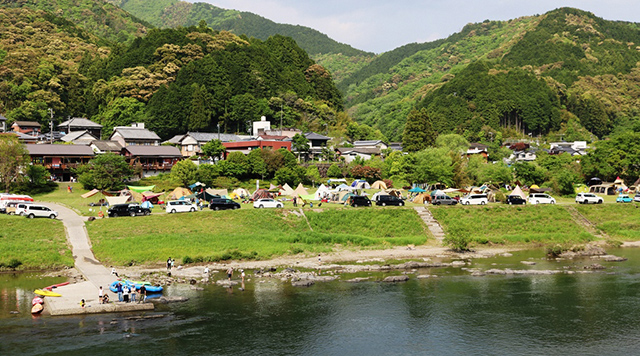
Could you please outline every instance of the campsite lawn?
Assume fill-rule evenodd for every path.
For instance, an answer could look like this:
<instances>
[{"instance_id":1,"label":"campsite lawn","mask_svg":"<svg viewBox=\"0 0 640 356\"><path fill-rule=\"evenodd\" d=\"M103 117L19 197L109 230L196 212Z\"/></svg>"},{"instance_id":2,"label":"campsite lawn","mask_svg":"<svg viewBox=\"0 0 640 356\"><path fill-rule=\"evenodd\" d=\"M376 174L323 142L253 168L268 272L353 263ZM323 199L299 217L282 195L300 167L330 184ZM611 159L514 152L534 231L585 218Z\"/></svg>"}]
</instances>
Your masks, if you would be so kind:
<instances>
[{"instance_id":1,"label":"campsite lawn","mask_svg":"<svg viewBox=\"0 0 640 356\"><path fill-rule=\"evenodd\" d=\"M470 237L475 244L494 243L499 244L518 243L563 243L584 242L594 240L594 236L585 231L583 227L573 221L572 217L564 207L556 205L542 205L510 206L501 205L497 206L480 207L476 206L431 207L430 210L435 218L439 221L446 233L456 237Z\"/></svg>"},{"instance_id":2,"label":"campsite lawn","mask_svg":"<svg viewBox=\"0 0 640 356\"><path fill-rule=\"evenodd\" d=\"M118 265L160 263L170 256L186 262L209 262L232 259L266 259L277 256L314 253L331 251L335 247L382 248L394 245L424 244L429 236L425 226L413 209L353 209L313 211L305 211L308 220L287 210L243 208L239 210L214 212L206 210L201 212L130 218L126 217L95 220L86 224L96 257L105 264Z\"/></svg>"},{"instance_id":3,"label":"campsite lawn","mask_svg":"<svg viewBox=\"0 0 640 356\"><path fill-rule=\"evenodd\" d=\"M605 204L599 205L578 205L575 208L598 228L606 233L612 238L623 240L640 240L640 211L634 203L620 204Z\"/></svg>"},{"instance_id":4,"label":"campsite lawn","mask_svg":"<svg viewBox=\"0 0 640 356\"><path fill-rule=\"evenodd\" d=\"M93 202L96 203L104 197L100 194L97 194L92 197L85 199L80 196L88 191L83 189L82 190L82 185L78 183L58 183L58 189L46 194L33 195L33 198L38 201L60 203L75 210L82 215L87 216L97 216L100 207L92 207L88 205ZM71 193L68 192L67 187L69 185L73 188ZM101 207L106 212L107 207Z\"/></svg>"},{"instance_id":5,"label":"campsite lawn","mask_svg":"<svg viewBox=\"0 0 640 356\"><path fill-rule=\"evenodd\" d=\"M17 269L28 270L37 270L59 268L67 266L73 266L72 254L66 243L66 237L64 227L61 221L46 219L28 219L22 216L8 215L1 214L0 219L0 260L0 265L3 269L17 262L21 263Z\"/></svg>"}]
</instances>

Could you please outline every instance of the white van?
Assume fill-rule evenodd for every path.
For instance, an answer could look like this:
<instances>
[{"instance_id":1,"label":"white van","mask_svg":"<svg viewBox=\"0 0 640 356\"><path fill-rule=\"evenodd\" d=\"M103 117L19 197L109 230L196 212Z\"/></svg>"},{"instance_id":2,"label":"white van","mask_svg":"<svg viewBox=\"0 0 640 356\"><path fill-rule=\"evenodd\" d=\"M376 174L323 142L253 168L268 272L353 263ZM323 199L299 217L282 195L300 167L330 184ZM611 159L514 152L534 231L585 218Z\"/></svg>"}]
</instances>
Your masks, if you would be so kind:
<instances>
[{"instance_id":1,"label":"white van","mask_svg":"<svg viewBox=\"0 0 640 356\"><path fill-rule=\"evenodd\" d=\"M55 219L59 213L53 210L48 207L41 205L29 204L31 205L27 205L24 214L28 218L32 219L36 217L47 217L51 219Z\"/></svg>"},{"instance_id":2,"label":"white van","mask_svg":"<svg viewBox=\"0 0 640 356\"><path fill-rule=\"evenodd\" d=\"M171 201L167 202L166 207L166 212L168 213L187 212L193 212L197 210L198 208L196 204L186 200L174 200L176 201Z\"/></svg>"},{"instance_id":3,"label":"white van","mask_svg":"<svg viewBox=\"0 0 640 356\"><path fill-rule=\"evenodd\" d=\"M472 194L467 196L466 196L461 199L460 202L463 205L484 205L488 204L488 199L486 194Z\"/></svg>"}]
</instances>

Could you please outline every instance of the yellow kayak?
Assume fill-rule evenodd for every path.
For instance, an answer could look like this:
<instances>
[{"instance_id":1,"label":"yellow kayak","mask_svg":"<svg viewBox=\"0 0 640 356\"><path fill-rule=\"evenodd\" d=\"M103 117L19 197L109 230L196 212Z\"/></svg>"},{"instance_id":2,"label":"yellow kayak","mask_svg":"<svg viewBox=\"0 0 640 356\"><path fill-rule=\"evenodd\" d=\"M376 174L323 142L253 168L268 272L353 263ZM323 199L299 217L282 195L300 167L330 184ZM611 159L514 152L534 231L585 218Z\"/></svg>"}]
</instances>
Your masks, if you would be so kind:
<instances>
[{"instance_id":1,"label":"yellow kayak","mask_svg":"<svg viewBox=\"0 0 640 356\"><path fill-rule=\"evenodd\" d=\"M39 289L38 289L33 292L36 294L47 297L59 297L63 296L61 294L50 291L43 290Z\"/></svg>"}]
</instances>

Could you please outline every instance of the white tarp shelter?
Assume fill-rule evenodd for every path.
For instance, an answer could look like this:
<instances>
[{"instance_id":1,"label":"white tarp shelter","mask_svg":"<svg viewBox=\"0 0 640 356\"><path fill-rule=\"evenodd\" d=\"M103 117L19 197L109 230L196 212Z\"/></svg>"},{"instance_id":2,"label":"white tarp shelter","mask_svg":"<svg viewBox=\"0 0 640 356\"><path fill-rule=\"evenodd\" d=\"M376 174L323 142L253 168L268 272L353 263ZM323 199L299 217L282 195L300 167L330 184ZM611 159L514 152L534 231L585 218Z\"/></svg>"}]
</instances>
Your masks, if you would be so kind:
<instances>
[{"instance_id":1,"label":"white tarp shelter","mask_svg":"<svg viewBox=\"0 0 640 356\"><path fill-rule=\"evenodd\" d=\"M117 196L113 197L107 196L105 197L110 206L112 206L116 204L123 204L128 202L131 197L132 196Z\"/></svg>"}]
</instances>

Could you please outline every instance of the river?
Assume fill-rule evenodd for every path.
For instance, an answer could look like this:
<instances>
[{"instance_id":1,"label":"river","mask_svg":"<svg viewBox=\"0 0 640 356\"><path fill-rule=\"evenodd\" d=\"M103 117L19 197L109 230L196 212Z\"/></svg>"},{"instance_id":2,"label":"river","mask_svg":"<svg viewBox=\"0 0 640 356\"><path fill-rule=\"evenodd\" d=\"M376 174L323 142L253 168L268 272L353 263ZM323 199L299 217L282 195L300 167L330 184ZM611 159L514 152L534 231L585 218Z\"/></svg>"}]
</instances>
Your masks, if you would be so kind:
<instances>
[{"instance_id":1,"label":"river","mask_svg":"<svg viewBox=\"0 0 640 356\"><path fill-rule=\"evenodd\" d=\"M386 274L370 273L371 281L353 284L340 281L317 284L307 288L296 288L278 281L259 283L254 279L247 283L245 291L207 285L203 291L193 290L187 285L168 286L165 294L188 296L190 300L184 303L161 305L151 315L161 315L154 319L134 320L135 314L115 314L62 317L41 316L33 318L28 314L32 290L61 280L57 278L40 279L37 275L0 275L0 355L250 355L632 355L640 351L640 299L639 295L640 249L617 249L608 252L630 259L625 262L609 263L587 259L560 261L545 261L542 251L521 251L513 256L474 260L470 267L491 268L584 270L583 266L597 262L608 268L588 274L572 274L521 276L490 275L474 277L459 268L435 268L418 271L419 274L436 274L438 278L416 279L415 275L406 283L390 284L378 282ZM537 262L534 267L521 264L522 260Z\"/></svg>"}]
</instances>

